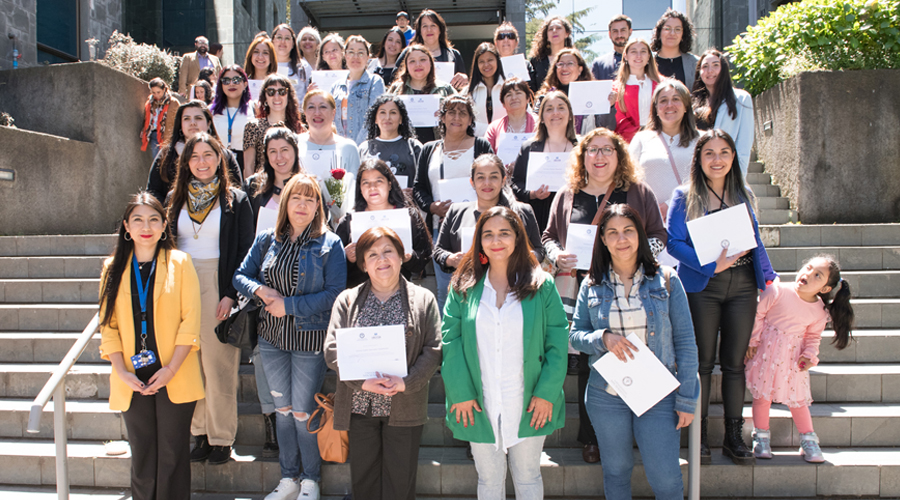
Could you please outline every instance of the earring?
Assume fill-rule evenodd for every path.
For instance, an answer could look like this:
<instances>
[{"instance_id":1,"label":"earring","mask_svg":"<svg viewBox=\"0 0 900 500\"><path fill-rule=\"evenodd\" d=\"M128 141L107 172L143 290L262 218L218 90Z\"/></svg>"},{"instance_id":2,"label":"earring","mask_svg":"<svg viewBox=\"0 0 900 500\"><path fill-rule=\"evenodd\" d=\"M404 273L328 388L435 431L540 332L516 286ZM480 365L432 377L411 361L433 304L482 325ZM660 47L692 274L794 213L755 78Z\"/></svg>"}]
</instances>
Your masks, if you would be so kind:
<instances>
[{"instance_id":1,"label":"earring","mask_svg":"<svg viewBox=\"0 0 900 500\"><path fill-rule=\"evenodd\" d=\"M132 239L130 233L127 231L126 230L124 237L125 240L128 241L132 241Z\"/></svg>"},{"instance_id":2,"label":"earring","mask_svg":"<svg viewBox=\"0 0 900 500\"><path fill-rule=\"evenodd\" d=\"M164 241L168 239L168 233L165 231L163 231L162 236L160 239L160 241Z\"/></svg>"},{"instance_id":3,"label":"earring","mask_svg":"<svg viewBox=\"0 0 900 500\"><path fill-rule=\"evenodd\" d=\"M488 263L488 259L486 255L484 253L480 252L479 253L479 260L482 265L487 265Z\"/></svg>"}]
</instances>

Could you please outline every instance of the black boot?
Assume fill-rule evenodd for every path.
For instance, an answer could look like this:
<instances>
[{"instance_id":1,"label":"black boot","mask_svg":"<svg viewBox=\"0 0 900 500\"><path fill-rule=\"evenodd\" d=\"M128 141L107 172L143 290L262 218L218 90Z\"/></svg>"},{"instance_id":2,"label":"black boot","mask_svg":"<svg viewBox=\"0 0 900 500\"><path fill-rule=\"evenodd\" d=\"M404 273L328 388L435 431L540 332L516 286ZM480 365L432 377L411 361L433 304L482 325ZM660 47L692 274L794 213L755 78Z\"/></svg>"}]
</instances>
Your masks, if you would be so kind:
<instances>
[{"instance_id":1,"label":"black boot","mask_svg":"<svg viewBox=\"0 0 900 500\"><path fill-rule=\"evenodd\" d=\"M742 437L742 432L743 418L725 418L725 433L723 445L723 455L730 457L735 464L740 465L751 465L755 464L755 457L752 452L745 444Z\"/></svg>"},{"instance_id":2,"label":"black boot","mask_svg":"<svg viewBox=\"0 0 900 500\"><path fill-rule=\"evenodd\" d=\"M265 430L265 443L262 452L262 456L266 458L279 457L279 447L277 442L276 419L276 415L274 412L264 416Z\"/></svg>"},{"instance_id":3,"label":"black boot","mask_svg":"<svg viewBox=\"0 0 900 500\"><path fill-rule=\"evenodd\" d=\"M700 454L700 465L707 465L711 464L711 453L708 441L708 417L701 418L701 431Z\"/></svg>"},{"instance_id":4,"label":"black boot","mask_svg":"<svg viewBox=\"0 0 900 500\"><path fill-rule=\"evenodd\" d=\"M206 461L212 451L206 434L200 436L194 436L195 445L191 452L190 457L190 462L199 462Z\"/></svg>"}]
</instances>

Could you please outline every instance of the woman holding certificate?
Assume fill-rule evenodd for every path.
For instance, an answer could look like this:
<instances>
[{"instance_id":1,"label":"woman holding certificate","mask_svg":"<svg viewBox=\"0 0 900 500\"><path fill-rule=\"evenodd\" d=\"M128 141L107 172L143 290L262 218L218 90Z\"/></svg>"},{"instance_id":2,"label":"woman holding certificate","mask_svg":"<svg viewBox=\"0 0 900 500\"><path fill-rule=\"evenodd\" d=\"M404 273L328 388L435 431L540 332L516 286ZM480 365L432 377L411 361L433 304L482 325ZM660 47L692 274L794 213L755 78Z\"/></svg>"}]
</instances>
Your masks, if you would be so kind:
<instances>
[{"instance_id":1,"label":"woman holding certificate","mask_svg":"<svg viewBox=\"0 0 900 500\"><path fill-rule=\"evenodd\" d=\"M368 137L359 147L360 159L375 158L383 160L397 178L406 195L411 196L419 159L421 155L422 143L417 139L408 115L405 103L398 96L391 94L383 94L377 98L375 102L369 109L366 116L366 126Z\"/></svg>"},{"instance_id":2,"label":"woman holding certificate","mask_svg":"<svg viewBox=\"0 0 900 500\"><path fill-rule=\"evenodd\" d=\"M474 113L472 99L466 96L454 95L444 100L441 105L440 118L440 128L442 139L425 144L419 161L413 193L416 203L427 215L426 222L431 229L435 243L440 230L441 222L446 215L452 203L475 198L468 181L474 159L484 154L493 152L488 142L482 138L474 136ZM438 303L442 311L447 295L447 291L450 281L450 274L442 271L436 262L435 269Z\"/></svg>"},{"instance_id":3,"label":"woman holding certificate","mask_svg":"<svg viewBox=\"0 0 900 500\"><path fill-rule=\"evenodd\" d=\"M518 78L511 78L503 83L500 91L499 100L506 114L501 118L494 120L488 127L484 136L490 143L495 152L502 157L500 150L502 143L501 139L505 138L507 134L531 134L536 130L537 118L531 111L533 104L534 96L527 82ZM516 151L521 147L517 144Z\"/></svg>"},{"instance_id":4,"label":"woman holding certificate","mask_svg":"<svg viewBox=\"0 0 900 500\"><path fill-rule=\"evenodd\" d=\"M512 190L519 201L529 203L532 207L541 232L546 228L553 199L551 190L547 184L542 183L539 189L526 189L531 153L554 153L567 164L570 153L578 143L574 127L574 118L570 102L564 93L554 89L546 94L538 111L539 119L537 131L534 138L524 143L516 160L512 176Z\"/></svg>"},{"instance_id":5,"label":"woman holding certificate","mask_svg":"<svg viewBox=\"0 0 900 500\"><path fill-rule=\"evenodd\" d=\"M567 319L552 278L541 270L530 249L524 225L514 211L497 205L481 216L476 227L473 246L464 256L455 274L443 321L443 359L441 374L445 384L447 414L446 423L456 439L470 442L478 476L478 499L483 500L504 499L508 463L518 499L543 499L540 459L545 437L564 425L565 415L563 384L565 378Z\"/></svg>"},{"instance_id":6,"label":"woman holding certificate","mask_svg":"<svg viewBox=\"0 0 900 500\"><path fill-rule=\"evenodd\" d=\"M355 184L355 205L351 211L344 215L335 230L345 246L348 267L347 288L358 286L367 279L366 273L360 264L357 243L353 239L352 222L355 211L358 217L365 217L362 212L370 212L403 209L408 213L410 238L412 242L412 248L407 248L405 254L401 255L402 264L401 268L402 274L405 279L420 275L426 266L432 255L432 242L424 221L412 201L405 196L402 189L387 164L379 159L371 158L364 161L360 167Z\"/></svg>"},{"instance_id":7,"label":"woman holding certificate","mask_svg":"<svg viewBox=\"0 0 900 500\"><path fill-rule=\"evenodd\" d=\"M234 286L244 295L261 301L258 330L260 353L276 410L277 435L282 479L274 492L274 498L319 498L321 460L316 437L307 430L307 421L316 406L314 395L321 389L326 369L323 353L324 340L335 300L346 284L346 266L344 250L339 238L328 230L318 182L308 175L298 174L290 179L282 192L275 228L260 233L233 279Z\"/></svg>"},{"instance_id":8,"label":"woman holding certificate","mask_svg":"<svg viewBox=\"0 0 900 500\"><path fill-rule=\"evenodd\" d=\"M245 126L243 140L244 168L245 178L253 175L263 165L266 153L264 149L263 141L268 128L280 123L287 127L293 132L298 134L304 131L300 121L301 117L296 91L289 78L280 74L273 74L266 78L262 86L260 98L257 104L256 118L249 120Z\"/></svg>"},{"instance_id":9,"label":"woman holding certificate","mask_svg":"<svg viewBox=\"0 0 900 500\"><path fill-rule=\"evenodd\" d=\"M500 94L504 79L499 53L494 45L488 42L483 42L476 48L473 58L471 77L468 88L468 93L472 98L475 104L475 135L483 138L490 122L505 117L505 110L500 104Z\"/></svg>"},{"instance_id":10,"label":"woman holding certificate","mask_svg":"<svg viewBox=\"0 0 900 500\"><path fill-rule=\"evenodd\" d=\"M335 114L334 123L339 135L351 139L358 145L364 141L367 133L365 126L365 120L366 112L376 100L385 90L385 85L381 77L368 71L367 67L369 52L369 44L364 38L358 35L354 35L348 38L344 51L345 57L349 71L346 80L334 84L331 89L331 93L340 112Z\"/></svg>"},{"instance_id":11,"label":"woman holding certificate","mask_svg":"<svg viewBox=\"0 0 900 500\"><path fill-rule=\"evenodd\" d=\"M659 266L651 250L641 217L634 208L622 203L603 208L598 223L598 232L589 274L580 287L570 338L572 347L590 356L591 370L585 403L598 439L603 468L603 482L605 497L613 500L630 499L633 464L633 442L637 442L648 481L657 499L674 500L683 498L683 483L679 460L681 429L690 425L700 389L696 381L698 361L690 310L681 281L672 269ZM636 414L593 364L601 358L610 354L624 363L636 363L637 346L633 342L643 343L680 384L675 391L665 395L640 416ZM645 391L640 389L628 395L641 396Z\"/></svg>"},{"instance_id":12,"label":"woman holding certificate","mask_svg":"<svg viewBox=\"0 0 900 500\"><path fill-rule=\"evenodd\" d=\"M323 71L336 71L346 69L346 61L344 57L344 51L345 41L338 33L329 33L322 41L317 50L317 63L316 70Z\"/></svg>"},{"instance_id":13,"label":"woman holding certificate","mask_svg":"<svg viewBox=\"0 0 900 500\"><path fill-rule=\"evenodd\" d=\"M558 90L570 97L570 84L574 82L592 81L593 77L590 68L579 51L574 48L565 48L558 53L551 66L550 70L541 87L535 94L536 107L539 107L546 94L553 89ZM584 135L598 127L600 123L600 115L576 115L574 124L577 135Z\"/></svg>"},{"instance_id":14,"label":"woman holding certificate","mask_svg":"<svg viewBox=\"0 0 900 500\"><path fill-rule=\"evenodd\" d=\"M254 109L257 105L256 101L260 96L259 88L268 75L278 72L278 63L274 45L266 33L263 32L252 41L245 56L244 69L249 78L248 85L253 103Z\"/></svg>"},{"instance_id":15,"label":"woman holding certificate","mask_svg":"<svg viewBox=\"0 0 900 500\"><path fill-rule=\"evenodd\" d=\"M434 61L453 64L453 77L448 83L458 90L464 89L468 83L468 75L460 52L454 48L449 38L447 24L441 15L430 9L425 9L420 13L415 22L415 34L409 42L410 46L401 53L399 57L401 61L407 56L413 45L422 45L433 57Z\"/></svg>"},{"instance_id":16,"label":"woman holding certificate","mask_svg":"<svg viewBox=\"0 0 900 500\"><path fill-rule=\"evenodd\" d=\"M190 429L196 401L205 398L199 360L201 297L199 281L190 256L175 249L163 205L146 191L131 197L119 226L115 249L103 266L100 291L99 312L101 337L100 356L112 364L109 380L109 405L111 410L121 412L129 436L131 452L131 491L144 493L143 498L156 499L188 500L191 496Z\"/></svg>"},{"instance_id":17,"label":"woman holding certificate","mask_svg":"<svg viewBox=\"0 0 900 500\"><path fill-rule=\"evenodd\" d=\"M366 230L355 245L359 253L358 266L368 278L362 285L343 291L334 304L325 344L325 360L339 375L334 402L334 429L349 430L350 449L349 454L352 496L359 499L388 500L411 500L415 498L419 446L427 414L429 382L441 361L441 322L435 299L431 292L409 282L401 276L403 256L406 252L398 234L386 226ZM375 327L400 324L405 330L407 376L385 373L367 380L342 380L338 358L339 344L335 333L342 328Z\"/></svg>"},{"instance_id":18,"label":"woman holding certificate","mask_svg":"<svg viewBox=\"0 0 900 500\"><path fill-rule=\"evenodd\" d=\"M557 282L563 302L570 319L574 311L577 292L590 266L592 251L567 247L580 242L592 250L596 225L604 208L613 204L627 204L638 213L645 224L643 228L654 257L664 248L667 238L664 224L657 207L657 200L648 186L638 179L639 170L628 153L627 146L621 137L604 127L591 132L580 141L573 154L574 160L567 171L567 184L554 196L547 227L541 238L549 260L558 267ZM586 354L570 353L569 369L578 374L580 425L577 440L583 444L583 459L590 464L600 460L597 440L584 405L584 396L591 368Z\"/></svg>"},{"instance_id":19,"label":"woman holding certificate","mask_svg":"<svg viewBox=\"0 0 900 500\"><path fill-rule=\"evenodd\" d=\"M456 92L449 83L438 80L434 63L434 58L428 50L422 45L410 45L405 51L406 57L398 62L399 71L387 92L396 95L438 95L444 97L451 95ZM416 135L421 142L426 143L435 140L435 127L416 127Z\"/></svg>"},{"instance_id":20,"label":"woman holding certificate","mask_svg":"<svg viewBox=\"0 0 900 500\"><path fill-rule=\"evenodd\" d=\"M742 437L742 413L745 391L744 357L750 341L756 313L758 292L777 278L761 241L755 211L755 198L744 184L733 140L727 133L717 129L708 131L701 135L695 147L688 184L674 190L668 220L668 253L679 261L678 272L683 282L690 303L700 360L700 374L703 391L701 460L708 464L711 458L707 438L707 425L711 376L718 353L722 373L721 390L725 420L724 454L740 465L754 464L754 454L745 444ZM723 209L745 204L751 218L756 245L753 249L728 257L726 241L717 260L705 265L700 264L694 242L688 232L687 223Z\"/></svg>"}]
</instances>

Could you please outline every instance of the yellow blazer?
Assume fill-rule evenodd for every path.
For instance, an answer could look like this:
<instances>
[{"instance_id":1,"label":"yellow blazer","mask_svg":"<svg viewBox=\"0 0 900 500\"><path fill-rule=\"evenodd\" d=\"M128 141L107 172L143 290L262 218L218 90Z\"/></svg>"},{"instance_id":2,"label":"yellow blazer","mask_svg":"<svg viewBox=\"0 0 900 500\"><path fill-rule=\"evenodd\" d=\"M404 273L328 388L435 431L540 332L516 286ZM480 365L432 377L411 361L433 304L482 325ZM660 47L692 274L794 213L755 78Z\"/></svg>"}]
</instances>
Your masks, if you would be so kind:
<instances>
[{"instance_id":1,"label":"yellow blazer","mask_svg":"<svg viewBox=\"0 0 900 500\"><path fill-rule=\"evenodd\" d=\"M177 250L161 250L158 255L154 285L153 306L154 326L159 359L164 367L171 361L176 345L187 345L193 348L166 388L172 403L185 403L199 400L205 397L198 356L201 306L199 280L189 255ZM131 287L133 272L130 254L116 298L115 313L108 324L101 327L100 357L108 360L110 354L122 351L128 371L135 372L130 359L136 352ZM133 392L113 371L110 377L110 409L124 412L129 409ZM105 278L113 259L106 259L102 273ZM106 308L102 308L99 315L102 319Z\"/></svg>"}]
</instances>

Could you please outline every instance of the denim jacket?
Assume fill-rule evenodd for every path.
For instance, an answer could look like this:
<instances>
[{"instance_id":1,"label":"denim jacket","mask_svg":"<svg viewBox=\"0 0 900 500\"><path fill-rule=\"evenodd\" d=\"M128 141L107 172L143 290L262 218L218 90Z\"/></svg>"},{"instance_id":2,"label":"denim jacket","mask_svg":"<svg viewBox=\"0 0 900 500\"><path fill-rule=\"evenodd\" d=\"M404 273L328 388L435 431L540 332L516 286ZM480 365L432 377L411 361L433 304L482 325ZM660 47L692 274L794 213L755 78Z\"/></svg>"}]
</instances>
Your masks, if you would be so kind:
<instances>
[{"instance_id":1,"label":"denim jacket","mask_svg":"<svg viewBox=\"0 0 900 500\"><path fill-rule=\"evenodd\" d=\"M694 331L688 301L680 280L674 270L668 267L671 294L666 289L663 267L652 277L645 275L639 286L640 299L647 314L647 337L648 347L679 381L680 385L676 392L675 410L693 415L700 390L697 378L699 363ZM572 347L589 355L592 368L589 379L589 384L600 390L606 390L607 383L592 364L607 352L602 336L609 326L609 313L615 294L614 288L607 275L599 284L591 286L589 278L585 279L579 291L571 330L569 336Z\"/></svg>"},{"instance_id":2,"label":"denim jacket","mask_svg":"<svg viewBox=\"0 0 900 500\"><path fill-rule=\"evenodd\" d=\"M297 295L285 298L285 313L296 317L295 324L298 333L302 330L323 330L328 328L333 304L339 294L346 286L346 259L341 240L331 231L327 232L306 242L300 252L300 264L297 268ZM268 229L257 236L249 252L235 274L233 284L238 291L248 297L255 297L254 292L265 283L263 271L279 254L283 244L274 238L274 229Z\"/></svg>"},{"instance_id":3,"label":"denim jacket","mask_svg":"<svg viewBox=\"0 0 900 500\"><path fill-rule=\"evenodd\" d=\"M373 105L376 99L385 93L385 85L380 76L364 71L360 79L353 86L348 92L348 80L337 82L332 86L331 91L335 101L336 107L334 122L338 134L354 141L357 146L367 139L366 117L367 110ZM347 120L342 120L342 102L347 99Z\"/></svg>"}]
</instances>

